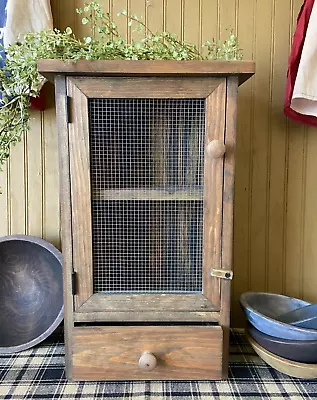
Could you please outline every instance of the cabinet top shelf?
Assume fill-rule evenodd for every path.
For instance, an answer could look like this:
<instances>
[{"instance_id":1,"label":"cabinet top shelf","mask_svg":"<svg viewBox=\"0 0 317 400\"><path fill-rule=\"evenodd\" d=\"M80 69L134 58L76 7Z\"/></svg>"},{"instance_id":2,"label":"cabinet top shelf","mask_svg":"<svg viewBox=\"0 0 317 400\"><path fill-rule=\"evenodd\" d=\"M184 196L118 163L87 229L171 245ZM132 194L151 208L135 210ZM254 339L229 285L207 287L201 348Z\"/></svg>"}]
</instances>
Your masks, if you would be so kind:
<instances>
[{"instance_id":1,"label":"cabinet top shelf","mask_svg":"<svg viewBox=\"0 0 317 400\"><path fill-rule=\"evenodd\" d=\"M205 76L222 77L232 75L238 76L240 85L252 76L255 72L255 61L222 61L218 60L214 61L203 60L203 61L195 60L191 61L161 60L80 60L76 62L67 62L60 60L43 59L38 61L38 71L49 80L53 82L55 75L88 76L186 76Z\"/></svg>"}]
</instances>

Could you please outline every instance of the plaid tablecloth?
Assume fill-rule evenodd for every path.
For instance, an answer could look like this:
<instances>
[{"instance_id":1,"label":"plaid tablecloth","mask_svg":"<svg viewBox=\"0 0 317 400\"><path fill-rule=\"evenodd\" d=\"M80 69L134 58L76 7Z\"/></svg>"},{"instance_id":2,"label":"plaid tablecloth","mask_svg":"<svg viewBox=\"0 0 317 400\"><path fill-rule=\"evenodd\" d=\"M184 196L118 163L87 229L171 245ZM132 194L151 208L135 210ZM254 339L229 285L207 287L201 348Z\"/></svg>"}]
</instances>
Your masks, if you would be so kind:
<instances>
[{"instance_id":1,"label":"plaid tablecloth","mask_svg":"<svg viewBox=\"0 0 317 400\"><path fill-rule=\"evenodd\" d=\"M282 374L269 367L254 353L242 331L233 331L231 337L230 376L227 381L191 381L175 382L158 381L146 382L142 381L112 382L68 382L65 378L63 337L61 333L55 335L37 347L18 354L8 356L0 355L0 399L36 399L40 400L51 399L70 400L81 399L85 400L102 399L120 399L143 400L154 399L158 400L173 399L177 400L190 399L270 399L306 399L317 398L317 381L295 379Z\"/></svg>"}]
</instances>

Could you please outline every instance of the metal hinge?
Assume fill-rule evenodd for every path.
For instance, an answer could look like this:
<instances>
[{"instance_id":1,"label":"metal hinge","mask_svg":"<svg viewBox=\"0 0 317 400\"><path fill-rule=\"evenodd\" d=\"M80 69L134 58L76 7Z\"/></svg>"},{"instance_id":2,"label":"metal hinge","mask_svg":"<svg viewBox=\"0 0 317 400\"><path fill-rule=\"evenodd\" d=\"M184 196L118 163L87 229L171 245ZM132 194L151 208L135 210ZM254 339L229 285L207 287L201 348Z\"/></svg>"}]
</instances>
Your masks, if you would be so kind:
<instances>
[{"instance_id":1,"label":"metal hinge","mask_svg":"<svg viewBox=\"0 0 317 400\"><path fill-rule=\"evenodd\" d=\"M75 295L76 293L76 272L74 271L72 271L71 279L72 291L72 295Z\"/></svg>"},{"instance_id":2,"label":"metal hinge","mask_svg":"<svg viewBox=\"0 0 317 400\"><path fill-rule=\"evenodd\" d=\"M220 278L221 279L232 280L233 276L233 272L232 270L216 269L211 268L210 275L214 277Z\"/></svg>"},{"instance_id":3,"label":"metal hinge","mask_svg":"<svg viewBox=\"0 0 317 400\"><path fill-rule=\"evenodd\" d=\"M67 116L66 114L67 123L70 123L71 121L70 114L71 116L71 111L70 106L71 100L69 96L66 96L66 112Z\"/></svg>"}]
</instances>

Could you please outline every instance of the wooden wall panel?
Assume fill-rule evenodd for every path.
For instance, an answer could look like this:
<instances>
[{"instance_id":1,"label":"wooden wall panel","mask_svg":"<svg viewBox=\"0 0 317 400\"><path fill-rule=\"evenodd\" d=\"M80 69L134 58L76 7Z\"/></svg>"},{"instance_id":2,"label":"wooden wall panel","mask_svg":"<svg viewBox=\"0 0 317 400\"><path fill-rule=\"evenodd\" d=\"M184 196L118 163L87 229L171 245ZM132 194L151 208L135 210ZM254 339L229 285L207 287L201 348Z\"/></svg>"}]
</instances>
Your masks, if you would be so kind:
<instances>
[{"instance_id":1,"label":"wooden wall panel","mask_svg":"<svg viewBox=\"0 0 317 400\"><path fill-rule=\"evenodd\" d=\"M166 30L170 32L176 33L179 37L183 37L183 0L166 0L166 9L165 22ZM154 7L152 0L151 1L151 7Z\"/></svg>"},{"instance_id":2,"label":"wooden wall panel","mask_svg":"<svg viewBox=\"0 0 317 400\"><path fill-rule=\"evenodd\" d=\"M283 101L287 64L291 41L302 0L102 0L101 4L115 16L124 35L130 39L137 39L140 35L132 32L124 17L116 17L117 13L125 9L147 21L152 31L163 28L199 45L211 38L225 40L231 31L237 32L245 59L255 59L257 74L239 89L239 103L236 176L234 265L235 275L233 283L233 325L242 326L244 322L238 300L241 293L250 290L279 292L317 302L315 287L317 276L317 220L315 213L317 194L315 179L317 164L317 129L305 127L288 120L283 116ZM3 193L0 197L0 234L28 233L41 236L59 246L59 230L57 148L53 88L47 85L48 108L42 113L32 112L32 130L26 139L12 150L10 161L0 176L0 183ZM85 0L51 0L55 26L62 29L70 25L79 36L90 34L90 26L81 26L80 19L75 13L75 8L83 6Z\"/></svg>"},{"instance_id":3,"label":"wooden wall panel","mask_svg":"<svg viewBox=\"0 0 317 400\"><path fill-rule=\"evenodd\" d=\"M236 152L235 208L234 227L234 265L235 273L232 288L233 301L231 314L236 324L240 326L243 319L239 302L237 300L240 293L251 289L251 253L250 249L251 235L251 220L250 216L251 210L252 190L252 172L253 160L251 156L252 152L254 121L254 98L255 90L254 79L251 79L241 86L238 93L238 112ZM237 32L239 36L239 43L242 48L245 59L254 59L255 51L255 35L250 33L255 31L255 10L256 2L248 0L239 0Z\"/></svg>"},{"instance_id":4,"label":"wooden wall panel","mask_svg":"<svg viewBox=\"0 0 317 400\"><path fill-rule=\"evenodd\" d=\"M11 148L11 156L8 165L9 182L8 191L8 218L10 218L10 234L22 234L26 233L28 213L27 212L27 187L28 183L27 176L26 152L27 148L27 140L23 137L20 143Z\"/></svg>"},{"instance_id":5,"label":"wooden wall panel","mask_svg":"<svg viewBox=\"0 0 317 400\"><path fill-rule=\"evenodd\" d=\"M31 116L31 130L26 138L27 142L26 151L26 200L26 229L28 234L43 237L43 204L45 204L45 200L43 197L43 164L42 153L43 145L42 147L44 128L43 130L42 121L43 113L41 112L32 111Z\"/></svg>"},{"instance_id":6,"label":"wooden wall panel","mask_svg":"<svg viewBox=\"0 0 317 400\"><path fill-rule=\"evenodd\" d=\"M285 231L286 244L285 245L285 264L286 268L285 275L285 293L290 296L299 297L303 296L304 249L304 234L306 186L307 142L307 128L303 125L297 124L291 121L287 121L288 131L288 146L287 153L288 157L287 168L287 176L285 184L287 188L287 207ZM297 14L303 0L294 0L291 5L291 11L292 15L289 27L289 33L290 41L295 27Z\"/></svg>"},{"instance_id":7,"label":"wooden wall panel","mask_svg":"<svg viewBox=\"0 0 317 400\"><path fill-rule=\"evenodd\" d=\"M284 232L286 205L286 198L285 185L287 153L286 154L287 142L287 119L281 118L282 106L284 98L284 86L276 83L284 81L287 67L287 60L289 52L289 34L288 29L285 29L291 18L290 7L291 0L284 0L273 3L273 28L271 58L272 70L272 79L270 113L271 122L269 142L269 153L268 198L268 223L267 260L268 268L267 289L271 292L284 292L285 288L285 268L284 261L285 237ZM276 57L280 57L279 63L274 62Z\"/></svg>"},{"instance_id":8,"label":"wooden wall panel","mask_svg":"<svg viewBox=\"0 0 317 400\"><path fill-rule=\"evenodd\" d=\"M47 109L43 112L42 141L43 167L43 238L52 243L59 248L60 246L60 234L59 211L59 188L58 165L57 139L55 117L55 106L54 89L53 85L48 84L46 88L47 98Z\"/></svg>"},{"instance_id":9,"label":"wooden wall panel","mask_svg":"<svg viewBox=\"0 0 317 400\"><path fill-rule=\"evenodd\" d=\"M8 195L7 180L8 176L7 171L7 165L5 165L2 172L0 172L0 235L3 236L9 234L10 228L9 230L9 225L8 204Z\"/></svg>"},{"instance_id":10,"label":"wooden wall panel","mask_svg":"<svg viewBox=\"0 0 317 400\"><path fill-rule=\"evenodd\" d=\"M311 127L307 129L307 145L306 149L307 155L307 159L305 167L306 191L303 207L304 207L303 240L303 267L302 287L303 297L309 301L316 301L316 293L317 271L316 265L317 255L317 248L316 244L317 232L317 220L316 216L317 194L316 178L317 164L317 141L316 128Z\"/></svg>"}]
</instances>

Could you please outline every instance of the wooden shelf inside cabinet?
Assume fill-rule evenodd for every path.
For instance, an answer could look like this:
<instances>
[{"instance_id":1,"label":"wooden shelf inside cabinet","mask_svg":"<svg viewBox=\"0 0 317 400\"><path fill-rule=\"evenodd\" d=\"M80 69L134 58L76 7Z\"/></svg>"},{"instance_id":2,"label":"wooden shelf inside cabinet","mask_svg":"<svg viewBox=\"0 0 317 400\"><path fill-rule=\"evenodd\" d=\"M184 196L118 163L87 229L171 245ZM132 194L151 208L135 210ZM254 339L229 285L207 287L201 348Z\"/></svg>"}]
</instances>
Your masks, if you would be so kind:
<instances>
[{"instance_id":1,"label":"wooden shelf inside cabinet","mask_svg":"<svg viewBox=\"0 0 317 400\"><path fill-rule=\"evenodd\" d=\"M203 201L203 189L199 188L194 189L184 190L170 190L170 191L162 189L116 189L94 190L92 196L93 200L110 201L136 201L134 200L141 201Z\"/></svg>"},{"instance_id":2,"label":"wooden shelf inside cabinet","mask_svg":"<svg viewBox=\"0 0 317 400\"><path fill-rule=\"evenodd\" d=\"M59 150L59 163L63 260L66 362L67 377L74 380L187 379L226 379L228 370L231 279L222 279L224 271L232 271L233 215L237 98L238 87L254 74L255 66L253 61L139 61L128 60L63 62L59 60L43 60L38 63L39 73L55 83ZM216 270L223 273L212 274Z\"/></svg>"}]
</instances>

